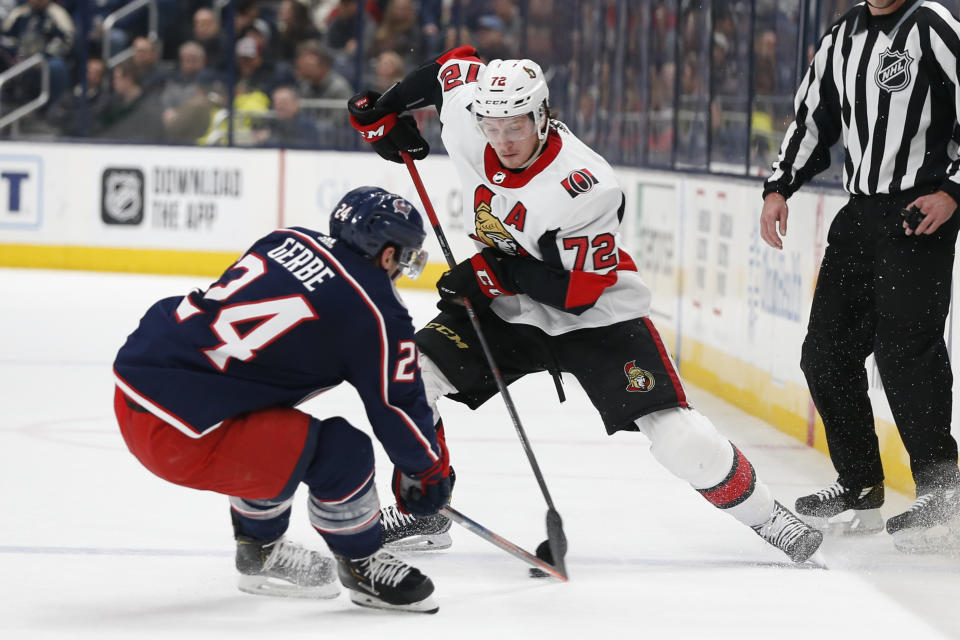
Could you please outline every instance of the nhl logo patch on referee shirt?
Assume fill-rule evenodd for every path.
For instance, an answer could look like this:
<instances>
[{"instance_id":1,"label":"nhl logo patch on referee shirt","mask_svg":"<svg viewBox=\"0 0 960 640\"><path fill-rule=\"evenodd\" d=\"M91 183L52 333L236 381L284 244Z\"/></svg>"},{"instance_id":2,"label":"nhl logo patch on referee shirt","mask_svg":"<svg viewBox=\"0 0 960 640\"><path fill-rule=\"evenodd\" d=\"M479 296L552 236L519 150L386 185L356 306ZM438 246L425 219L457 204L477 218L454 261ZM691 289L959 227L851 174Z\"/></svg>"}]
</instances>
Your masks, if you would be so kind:
<instances>
[{"instance_id":1,"label":"nhl logo patch on referee shirt","mask_svg":"<svg viewBox=\"0 0 960 640\"><path fill-rule=\"evenodd\" d=\"M910 84L911 78L910 66L913 61L908 52L895 52L888 48L879 54L879 61L875 77L876 83L880 88L890 92L896 92L905 88Z\"/></svg>"}]
</instances>

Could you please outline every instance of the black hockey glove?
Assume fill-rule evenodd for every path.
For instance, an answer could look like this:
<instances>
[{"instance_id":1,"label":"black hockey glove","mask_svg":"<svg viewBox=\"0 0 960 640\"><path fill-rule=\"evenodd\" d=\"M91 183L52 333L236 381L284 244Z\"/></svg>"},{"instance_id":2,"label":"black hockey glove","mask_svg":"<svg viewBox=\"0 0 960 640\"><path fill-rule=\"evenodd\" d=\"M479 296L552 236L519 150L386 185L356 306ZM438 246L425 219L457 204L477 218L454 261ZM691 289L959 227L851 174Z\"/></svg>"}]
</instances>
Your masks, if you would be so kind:
<instances>
[{"instance_id":1,"label":"black hockey glove","mask_svg":"<svg viewBox=\"0 0 960 640\"><path fill-rule=\"evenodd\" d=\"M452 470L449 464L449 455L441 426L437 432L440 457L428 470L419 473L409 474L396 467L393 474L392 487L399 508L402 512L422 516L435 515L440 509L448 504L452 489Z\"/></svg>"},{"instance_id":2,"label":"black hockey glove","mask_svg":"<svg viewBox=\"0 0 960 640\"><path fill-rule=\"evenodd\" d=\"M510 259L490 248L486 248L471 258L460 263L442 275L438 281L437 286L442 300L459 304L462 298L468 298L474 307L487 305L494 299L502 295L512 296L519 292L515 286L510 283L505 267Z\"/></svg>"},{"instance_id":3,"label":"black hockey glove","mask_svg":"<svg viewBox=\"0 0 960 640\"><path fill-rule=\"evenodd\" d=\"M397 163L404 163L398 152L405 151L415 160L423 159L428 155L430 148L425 139L421 136L413 117L409 115L402 116L376 105L381 94L373 91L367 91L353 96L348 102L348 108L351 124L382 158Z\"/></svg>"}]
</instances>

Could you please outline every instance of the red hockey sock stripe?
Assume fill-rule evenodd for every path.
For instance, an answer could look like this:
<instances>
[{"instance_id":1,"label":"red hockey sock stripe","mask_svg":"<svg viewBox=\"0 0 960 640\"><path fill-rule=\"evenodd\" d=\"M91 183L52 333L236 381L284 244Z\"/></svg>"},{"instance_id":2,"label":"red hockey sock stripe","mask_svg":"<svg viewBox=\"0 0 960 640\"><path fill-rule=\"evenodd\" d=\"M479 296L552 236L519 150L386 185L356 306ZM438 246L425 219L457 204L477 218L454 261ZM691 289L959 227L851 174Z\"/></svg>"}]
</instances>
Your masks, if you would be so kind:
<instances>
[{"instance_id":1,"label":"red hockey sock stripe","mask_svg":"<svg viewBox=\"0 0 960 640\"><path fill-rule=\"evenodd\" d=\"M756 477L753 467L740 450L731 443L734 453L733 463L730 472L722 482L710 488L698 490L704 498L717 507L723 509L730 508L745 501L753 492L756 482Z\"/></svg>"}]
</instances>

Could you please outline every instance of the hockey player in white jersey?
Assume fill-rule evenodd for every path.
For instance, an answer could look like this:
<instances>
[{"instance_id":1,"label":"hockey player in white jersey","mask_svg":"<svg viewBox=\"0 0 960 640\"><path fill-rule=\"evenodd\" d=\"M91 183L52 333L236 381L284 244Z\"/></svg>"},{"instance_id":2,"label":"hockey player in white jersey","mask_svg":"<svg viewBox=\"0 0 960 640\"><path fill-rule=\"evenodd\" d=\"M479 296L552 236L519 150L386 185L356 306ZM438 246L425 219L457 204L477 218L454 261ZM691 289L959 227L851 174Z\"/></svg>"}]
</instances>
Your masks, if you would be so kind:
<instances>
[{"instance_id":1,"label":"hockey player in white jersey","mask_svg":"<svg viewBox=\"0 0 960 640\"><path fill-rule=\"evenodd\" d=\"M485 336L507 385L532 372L548 371L559 381L561 371L574 374L599 412L608 433L637 430L649 437L654 458L717 506L745 524L798 563L809 559L823 538L775 500L742 453L716 430L708 419L689 405L683 384L649 314L650 292L629 255L620 247L618 231L624 212L625 197L608 162L574 136L550 111L548 89L540 66L530 60L494 60L484 65L471 47L459 47L425 64L381 95L366 91L348 101L352 124L383 158L401 163L400 150L419 160L430 151L406 110L433 105L439 110L444 144L458 173L464 195L463 211L473 211L472 234L480 251L443 275L438 282L441 313L417 333L425 387L442 438L443 426L435 402L443 395L476 409L498 391L461 300L468 297L476 310ZM449 521L441 515L418 519L392 506L382 511L386 543L409 548L442 548L450 545Z\"/></svg>"}]
</instances>

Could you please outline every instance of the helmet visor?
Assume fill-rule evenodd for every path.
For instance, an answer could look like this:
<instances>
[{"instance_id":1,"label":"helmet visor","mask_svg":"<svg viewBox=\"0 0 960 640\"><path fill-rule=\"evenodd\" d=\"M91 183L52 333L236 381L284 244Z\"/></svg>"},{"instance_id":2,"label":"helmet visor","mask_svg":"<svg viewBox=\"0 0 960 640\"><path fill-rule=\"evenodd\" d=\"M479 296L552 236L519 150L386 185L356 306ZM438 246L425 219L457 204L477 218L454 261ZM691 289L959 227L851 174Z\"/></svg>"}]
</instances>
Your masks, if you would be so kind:
<instances>
[{"instance_id":1,"label":"helmet visor","mask_svg":"<svg viewBox=\"0 0 960 640\"><path fill-rule=\"evenodd\" d=\"M525 140L532 136L536 136L536 127L532 118L526 115L503 117L493 117L477 116L478 126L481 132L490 143L517 142Z\"/></svg>"},{"instance_id":2,"label":"helmet visor","mask_svg":"<svg viewBox=\"0 0 960 640\"><path fill-rule=\"evenodd\" d=\"M402 274L411 279L417 279L422 272L427 262L428 253L425 249L406 248L401 251L398 262Z\"/></svg>"}]
</instances>

